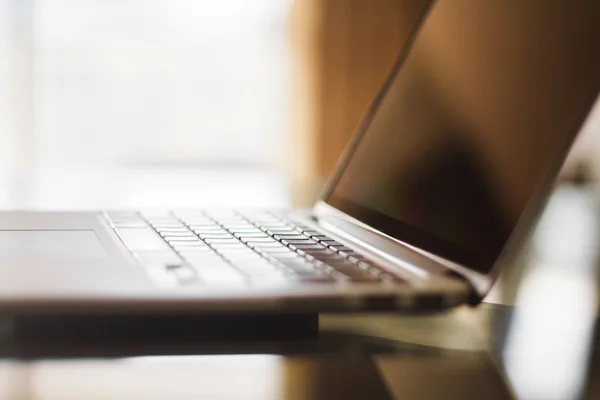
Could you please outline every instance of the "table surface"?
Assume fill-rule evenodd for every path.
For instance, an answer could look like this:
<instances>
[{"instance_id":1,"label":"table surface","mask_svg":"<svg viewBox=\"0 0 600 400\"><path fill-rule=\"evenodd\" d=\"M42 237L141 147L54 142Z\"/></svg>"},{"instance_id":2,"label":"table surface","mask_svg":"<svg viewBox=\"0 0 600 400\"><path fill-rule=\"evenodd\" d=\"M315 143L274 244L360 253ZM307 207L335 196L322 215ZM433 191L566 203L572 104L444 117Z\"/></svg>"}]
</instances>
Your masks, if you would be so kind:
<instances>
[{"instance_id":1,"label":"table surface","mask_svg":"<svg viewBox=\"0 0 600 400\"><path fill-rule=\"evenodd\" d=\"M600 230L597 195L593 188L562 186L556 190L534 234L515 264L503 272L495 288L484 304L475 308L461 307L446 313L430 315L321 315L319 339L295 342L236 343L231 344L165 342L148 346L141 342L69 344L39 353L24 348L22 354L13 350L0 358L0 399L186 399L190 398L299 399L432 399L436 398L453 399L600 399L600 341L596 334L598 302L598 239Z\"/></svg>"}]
</instances>

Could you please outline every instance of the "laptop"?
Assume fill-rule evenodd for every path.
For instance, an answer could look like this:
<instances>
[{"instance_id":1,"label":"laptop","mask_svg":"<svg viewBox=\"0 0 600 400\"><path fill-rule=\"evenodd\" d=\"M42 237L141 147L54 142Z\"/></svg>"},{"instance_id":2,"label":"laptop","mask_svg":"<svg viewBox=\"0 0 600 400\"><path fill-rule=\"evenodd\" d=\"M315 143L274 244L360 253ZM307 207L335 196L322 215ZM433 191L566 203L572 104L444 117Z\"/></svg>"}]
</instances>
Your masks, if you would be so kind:
<instances>
[{"instance_id":1,"label":"laptop","mask_svg":"<svg viewBox=\"0 0 600 400\"><path fill-rule=\"evenodd\" d=\"M503 266L511 261L534 224L571 145L598 98L600 83L600 3L596 1L531 0L525 1L483 0L442 0L430 4L398 58L328 182L322 196L312 210L190 210L71 212L5 212L0 214L0 310L7 312L52 310L107 311L281 312L408 311L441 310L482 301Z\"/></svg>"}]
</instances>

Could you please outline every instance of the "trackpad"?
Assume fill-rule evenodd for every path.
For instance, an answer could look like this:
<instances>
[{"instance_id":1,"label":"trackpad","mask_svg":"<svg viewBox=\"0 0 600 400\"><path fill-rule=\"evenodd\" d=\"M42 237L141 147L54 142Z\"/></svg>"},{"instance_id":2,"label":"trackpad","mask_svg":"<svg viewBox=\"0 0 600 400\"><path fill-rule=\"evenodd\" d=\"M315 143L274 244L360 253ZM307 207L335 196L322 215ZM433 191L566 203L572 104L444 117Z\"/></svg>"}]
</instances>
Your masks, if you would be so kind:
<instances>
[{"instance_id":1,"label":"trackpad","mask_svg":"<svg viewBox=\"0 0 600 400\"><path fill-rule=\"evenodd\" d=\"M40 258L44 259L51 258L65 260L74 259L78 260L107 258L108 256L104 248L93 230L5 230L0 232L0 258Z\"/></svg>"}]
</instances>

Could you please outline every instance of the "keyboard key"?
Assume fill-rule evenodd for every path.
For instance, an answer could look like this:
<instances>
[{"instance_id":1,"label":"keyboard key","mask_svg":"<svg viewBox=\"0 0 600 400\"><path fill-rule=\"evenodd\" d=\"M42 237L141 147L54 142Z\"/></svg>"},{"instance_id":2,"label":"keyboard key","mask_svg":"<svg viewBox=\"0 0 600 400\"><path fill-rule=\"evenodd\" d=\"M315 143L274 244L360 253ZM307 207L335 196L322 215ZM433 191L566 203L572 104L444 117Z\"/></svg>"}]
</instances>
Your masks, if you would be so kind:
<instances>
[{"instance_id":1,"label":"keyboard key","mask_svg":"<svg viewBox=\"0 0 600 400\"><path fill-rule=\"evenodd\" d=\"M302 229L303 233L310 236L317 235L321 236L325 236L325 235L318 231L313 229Z\"/></svg>"},{"instance_id":2,"label":"keyboard key","mask_svg":"<svg viewBox=\"0 0 600 400\"><path fill-rule=\"evenodd\" d=\"M169 250L169 246L150 228L119 228L114 230L121 239L132 252L151 251L165 251Z\"/></svg>"},{"instance_id":3,"label":"keyboard key","mask_svg":"<svg viewBox=\"0 0 600 400\"><path fill-rule=\"evenodd\" d=\"M275 268L274 264L264 258L256 253L252 256L242 257L233 257L229 255L224 256L228 261L238 266L244 267L263 267L267 266L272 269Z\"/></svg>"},{"instance_id":4,"label":"keyboard key","mask_svg":"<svg viewBox=\"0 0 600 400\"><path fill-rule=\"evenodd\" d=\"M217 235L230 235L227 231L221 230L206 231L202 230L193 230L194 234L195 234L199 237L205 239L210 236Z\"/></svg>"},{"instance_id":5,"label":"keyboard key","mask_svg":"<svg viewBox=\"0 0 600 400\"><path fill-rule=\"evenodd\" d=\"M255 259L263 259L257 252L246 246L242 245L239 247L231 248L227 247L218 250L220 254L225 254L229 257L234 258L234 257L240 259L245 257Z\"/></svg>"},{"instance_id":6,"label":"keyboard key","mask_svg":"<svg viewBox=\"0 0 600 400\"><path fill-rule=\"evenodd\" d=\"M294 254L292 250L283 246L282 247L278 247L272 248L269 247L265 248L260 248L260 251L266 253L267 255L284 254Z\"/></svg>"},{"instance_id":7,"label":"keyboard key","mask_svg":"<svg viewBox=\"0 0 600 400\"><path fill-rule=\"evenodd\" d=\"M169 213L168 213L164 215L149 215L145 213L142 213L142 216L146 219L151 223L172 222L180 222L177 218Z\"/></svg>"},{"instance_id":8,"label":"keyboard key","mask_svg":"<svg viewBox=\"0 0 600 400\"><path fill-rule=\"evenodd\" d=\"M220 259L221 257L214 249L209 246L201 246L195 247L190 246L186 247L182 247L177 250L179 254L182 258L187 259L193 257L211 257Z\"/></svg>"},{"instance_id":9,"label":"keyboard key","mask_svg":"<svg viewBox=\"0 0 600 400\"><path fill-rule=\"evenodd\" d=\"M209 239L234 239L234 236L228 233L199 233L198 236L204 240Z\"/></svg>"},{"instance_id":10,"label":"keyboard key","mask_svg":"<svg viewBox=\"0 0 600 400\"><path fill-rule=\"evenodd\" d=\"M196 236L191 235L193 236L166 236L162 239L170 243L200 243L205 244Z\"/></svg>"},{"instance_id":11,"label":"keyboard key","mask_svg":"<svg viewBox=\"0 0 600 400\"><path fill-rule=\"evenodd\" d=\"M272 241L258 241L248 242L248 245L252 247L261 249L276 248L284 248L288 250L284 245L274 240L270 240Z\"/></svg>"},{"instance_id":12,"label":"keyboard key","mask_svg":"<svg viewBox=\"0 0 600 400\"><path fill-rule=\"evenodd\" d=\"M204 231L202 230L209 231L213 231L215 230L224 231L224 228L215 223L208 223L206 224L192 224L188 225L191 230L195 230Z\"/></svg>"},{"instance_id":13,"label":"keyboard key","mask_svg":"<svg viewBox=\"0 0 600 400\"><path fill-rule=\"evenodd\" d=\"M242 234L237 234L236 232L235 236L239 238L240 240L245 241L250 241L259 242L264 241L262 242L271 241L275 241L275 239L274 239L269 236L265 234L254 234L250 235Z\"/></svg>"},{"instance_id":14,"label":"keyboard key","mask_svg":"<svg viewBox=\"0 0 600 400\"><path fill-rule=\"evenodd\" d=\"M137 221L143 221L145 222L144 218L140 215L135 213L125 213L121 215L109 215L105 214L105 218L109 220L117 222L120 221L128 221L132 222Z\"/></svg>"},{"instance_id":15,"label":"keyboard key","mask_svg":"<svg viewBox=\"0 0 600 400\"><path fill-rule=\"evenodd\" d=\"M278 243L278 242L271 238L241 238L240 240L248 245L270 243Z\"/></svg>"},{"instance_id":16,"label":"keyboard key","mask_svg":"<svg viewBox=\"0 0 600 400\"><path fill-rule=\"evenodd\" d=\"M334 283L338 280L352 280L358 282L376 282L381 276L384 281L397 281L394 277L364 262L364 257L350 248L309 226L294 223L262 211L239 214L230 210L205 213L194 211L181 211L176 215L163 212L144 214L148 221L135 213L116 214L117 223L110 222L115 230L141 263L152 271L154 282L162 281L162 286L173 286L198 283L202 285L246 285L251 278L252 283L267 284L288 280L299 283Z\"/></svg>"},{"instance_id":17,"label":"keyboard key","mask_svg":"<svg viewBox=\"0 0 600 400\"><path fill-rule=\"evenodd\" d=\"M225 277L229 276L233 276L232 280L233 279L238 280L245 278L240 272L235 269L229 264L207 263L201 264L190 264L191 266L199 277L206 276L206 277L213 276L219 276L221 275Z\"/></svg>"},{"instance_id":18,"label":"keyboard key","mask_svg":"<svg viewBox=\"0 0 600 400\"><path fill-rule=\"evenodd\" d=\"M104 213L104 218L114 221L131 221L144 220L141 215L138 214L134 212L124 212L122 213Z\"/></svg>"},{"instance_id":19,"label":"keyboard key","mask_svg":"<svg viewBox=\"0 0 600 400\"><path fill-rule=\"evenodd\" d=\"M234 245L240 244L240 241L235 238L231 237L233 238L212 239L206 239L203 241L209 245L214 245L212 244L218 245L222 245L220 244L227 245L231 245L236 244Z\"/></svg>"},{"instance_id":20,"label":"keyboard key","mask_svg":"<svg viewBox=\"0 0 600 400\"><path fill-rule=\"evenodd\" d=\"M263 257L262 257L257 253L251 250L247 249L245 250L237 249L235 250L219 251L219 254L226 259L231 262L247 262L264 261Z\"/></svg>"},{"instance_id":21,"label":"keyboard key","mask_svg":"<svg viewBox=\"0 0 600 400\"><path fill-rule=\"evenodd\" d=\"M222 259L218 260L198 260L192 259L188 261L190 266L196 271L214 270L231 269L231 265Z\"/></svg>"},{"instance_id":22,"label":"keyboard key","mask_svg":"<svg viewBox=\"0 0 600 400\"><path fill-rule=\"evenodd\" d=\"M144 265L158 264L169 265L178 265L183 263L183 261L175 252L169 251L171 252L156 252L158 253L150 252L134 253L135 257Z\"/></svg>"},{"instance_id":23,"label":"keyboard key","mask_svg":"<svg viewBox=\"0 0 600 400\"><path fill-rule=\"evenodd\" d=\"M104 213L111 219L126 218L140 218L140 214L136 211L108 211Z\"/></svg>"},{"instance_id":24,"label":"keyboard key","mask_svg":"<svg viewBox=\"0 0 600 400\"><path fill-rule=\"evenodd\" d=\"M261 261L245 262L232 262L233 265L243 272L251 274L256 273L282 273L279 267L273 263L265 259Z\"/></svg>"},{"instance_id":25,"label":"keyboard key","mask_svg":"<svg viewBox=\"0 0 600 400\"><path fill-rule=\"evenodd\" d=\"M309 240L311 239L307 236L295 234L277 234L279 235L274 235L274 238L280 240Z\"/></svg>"},{"instance_id":26,"label":"keyboard key","mask_svg":"<svg viewBox=\"0 0 600 400\"><path fill-rule=\"evenodd\" d=\"M209 218L205 216L199 215L197 216L179 216L183 222L184 222L189 225L212 225L216 224L216 222L210 218Z\"/></svg>"},{"instance_id":27,"label":"keyboard key","mask_svg":"<svg viewBox=\"0 0 600 400\"><path fill-rule=\"evenodd\" d=\"M254 221L259 223L260 225L269 229L274 228L276 229L281 228L294 227L288 223L280 221L271 221L273 222L265 221Z\"/></svg>"},{"instance_id":28,"label":"keyboard key","mask_svg":"<svg viewBox=\"0 0 600 400\"><path fill-rule=\"evenodd\" d=\"M159 231L160 235L164 238L171 237L169 238L182 237L197 237L195 234L190 231L186 229L187 230L171 231Z\"/></svg>"},{"instance_id":29,"label":"keyboard key","mask_svg":"<svg viewBox=\"0 0 600 400\"><path fill-rule=\"evenodd\" d=\"M223 225L238 225L245 224L246 220L240 217L233 216L229 217L215 217L213 216L214 219L218 224Z\"/></svg>"},{"instance_id":30,"label":"keyboard key","mask_svg":"<svg viewBox=\"0 0 600 400\"><path fill-rule=\"evenodd\" d=\"M328 239L323 239L318 241L324 245L332 247L346 247L345 245L341 243L334 240Z\"/></svg>"},{"instance_id":31,"label":"keyboard key","mask_svg":"<svg viewBox=\"0 0 600 400\"><path fill-rule=\"evenodd\" d=\"M322 256L331 256L338 255L338 252L329 248L320 247L316 248L311 247L307 246L297 245L298 248L303 250L315 257Z\"/></svg>"},{"instance_id":32,"label":"keyboard key","mask_svg":"<svg viewBox=\"0 0 600 400\"><path fill-rule=\"evenodd\" d=\"M288 221L298 228L304 230L313 230L315 229L311 226L305 224L301 221L299 221L293 218L287 218L286 220Z\"/></svg>"},{"instance_id":33,"label":"keyboard key","mask_svg":"<svg viewBox=\"0 0 600 400\"><path fill-rule=\"evenodd\" d=\"M322 276L323 272L316 269L310 264L301 259L297 259L295 260L292 259L288 260L281 260L279 261L287 268L291 269L295 273L302 276Z\"/></svg>"},{"instance_id":34,"label":"keyboard key","mask_svg":"<svg viewBox=\"0 0 600 400\"><path fill-rule=\"evenodd\" d=\"M143 221L111 221L112 226L116 228L146 228L147 224Z\"/></svg>"},{"instance_id":35,"label":"keyboard key","mask_svg":"<svg viewBox=\"0 0 600 400\"><path fill-rule=\"evenodd\" d=\"M200 230L200 231L204 230L208 232L214 231L217 230L221 231L225 231L225 228L224 228L217 224L203 224L199 225L189 225L190 230Z\"/></svg>"},{"instance_id":36,"label":"keyboard key","mask_svg":"<svg viewBox=\"0 0 600 400\"><path fill-rule=\"evenodd\" d=\"M356 265L349 263L345 259L341 258L331 258L329 259L319 259L319 261L325 264L330 266L335 265L350 265L354 268L357 268Z\"/></svg>"},{"instance_id":37,"label":"keyboard key","mask_svg":"<svg viewBox=\"0 0 600 400\"><path fill-rule=\"evenodd\" d=\"M244 276L252 278L255 277L269 277L284 276L284 272L276 268L272 265L263 265L241 266L236 265L237 269L243 272Z\"/></svg>"},{"instance_id":38,"label":"keyboard key","mask_svg":"<svg viewBox=\"0 0 600 400\"><path fill-rule=\"evenodd\" d=\"M341 252L354 253L354 251L353 249L346 246L328 246L328 247L333 249L336 251Z\"/></svg>"},{"instance_id":39,"label":"keyboard key","mask_svg":"<svg viewBox=\"0 0 600 400\"><path fill-rule=\"evenodd\" d=\"M214 249L221 252L223 251L242 250L246 250L249 248L242 243L238 241L234 242L226 243L211 243L210 246Z\"/></svg>"},{"instance_id":40,"label":"keyboard key","mask_svg":"<svg viewBox=\"0 0 600 400\"><path fill-rule=\"evenodd\" d=\"M253 225L249 223L243 223L245 224L239 223L235 223L237 224L222 224L226 229L235 231L240 230L257 230L257 228Z\"/></svg>"},{"instance_id":41,"label":"keyboard key","mask_svg":"<svg viewBox=\"0 0 600 400\"><path fill-rule=\"evenodd\" d=\"M174 242L169 242L169 243L173 248L177 250L202 248L208 248L210 247L201 241L195 241L197 242L189 241L185 242L181 241L172 241Z\"/></svg>"},{"instance_id":42,"label":"keyboard key","mask_svg":"<svg viewBox=\"0 0 600 400\"><path fill-rule=\"evenodd\" d=\"M139 211L140 214L149 219L156 218L167 218L172 217L170 210L160 209L144 209Z\"/></svg>"},{"instance_id":43,"label":"keyboard key","mask_svg":"<svg viewBox=\"0 0 600 400\"><path fill-rule=\"evenodd\" d=\"M293 227L272 228L266 227L264 227L268 234L273 235L277 235L284 234L282 235L289 234L294 234L296 235L301 233Z\"/></svg>"},{"instance_id":44,"label":"keyboard key","mask_svg":"<svg viewBox=\"0 0 600 400\"><path fill-rule=\"evenodd\" d=\"M166 228L156 229L157 232L162 236L169 235L173 235L186 234L195 236L195 234L188 229L184 227L185 228Z\"/></svg>"},{"instance_id":45,"label":"keyboard key","mask_svg":"<svg viewBox=\"0 0 600 400\"><path fill-rule=\"evenodd\" d=\"M252 261L245 260L243 261L231 262L236 268L244 273L249 275L264 274L280 274L281 272L275 265L264 259L260 260Z\"/></svg>"},{"instance_id":46,"label":"keyboard key","mask_svg":"<svg viewBox=\"0 0 600 400\"><path fill-rule=\"evenodd\" d=\"M177 251L184 251L190 249L206 249L211 248L202 242L200 241L198 242L170 242L170 244L176 252Z\"/></svg>"},{"instance_id":47,"label":"keyboard key","mask_svg":"<svg viewBox=\"0 0 600 400\"><path fill-rule=\"evenodd\" d=\"M285 239L287 240L283 240L280 242L286 245L293 245L299 248L304 249L307 247L305 246L314 245L318 245L318 243L309 239L303 240L289 240Z\"/></svg>"},{"instance_id":48,"label":"keyboard key","mask_svg":"<svg viewBox=\"0 0 600 400\"><path fill-rule=\"evenodd\" d=\"M168 228L185 228L185 225L178 221L166 221L162 222L151 222L150 224L156 230Z\"/></svg>"},{"instance_id":49,"label":"keyboard key","mask_svg":"<svg viewBox=\"0 0 600 400\"><path fill-rule=\"evenodd\" d=\"M295 247L309 253L309 254L313 255L314 252L323 251L331 251L329 250L328 250L324 247L318 244L296 244Z\"/></svg>"},{"instance_id":50,"label":"keyboard key","mask_svg":"<svg viewBox=\"0 0 600 400\"><path fill-rule=\"evenodd\" d=\"M238 233L264 233L262 230L257 227L253 225L249 225L245 227L234 226L236 227L230 226L226 228L231 232Z\"/></svg>"},{"instance_id":51,"label":"keyboard key","mask_svg":"<svg viewBox=\"0 0 600 400\"><path fill-rule=\"evenodd\" d=\"M222 268L229 267L229 263L218 255L213 253L199 253L194 255L187 255L184 257L186 262L193 266L195 268Z\"/></svg>"},{"instance_id":52,"label":"keyboard key","mask_svg":"<svg viewBox=\"0 0 600 400\"><path fill-rule=\"evenodd\" d=\"M176 243L199 243L197 242L203 243L199 238L194 236L184 237L179 236L177 237L172 237L166 236L168 237L164 237L164 240L171 244Z\"/></svg>"},{"instance_id":53,"label":"keyboard key","mask_svg":"<svg viewBox=\"0 0 600 400\"><path fill-rule=\"evenodd\" d=\"M269 253L270 256L276 259L300 259L304 258L300 255L292 251L286 251L288 252L283 252Z\"/></svg>"},{"instance_id":54,"label":"keyboard key","mask_svg":"<svg viewBox=\"0 0 600 400\"><path fill-rule=\"evenodd\" d=\"M207 244L202 241L197 237L177 237L173 238L165 238L165 242L166 241L171 244L171 246L175 245L176 244L182 244L184 245L189 244L202 245L207 246Z\"/></svg>"},{"instance_id":55,"label":"keyboard key","mask_svg":"<svg viewBox=\"0 0 600 400\"><path fill-rule=\"evenodd\" d=\"M187 259L189 257L193 257L199 255L215 254L218 258L218 254L211 248L207 246L208 247L183 247L179 248L176 250L178 253L183 259Z\"/></svg>"}]
</instances>

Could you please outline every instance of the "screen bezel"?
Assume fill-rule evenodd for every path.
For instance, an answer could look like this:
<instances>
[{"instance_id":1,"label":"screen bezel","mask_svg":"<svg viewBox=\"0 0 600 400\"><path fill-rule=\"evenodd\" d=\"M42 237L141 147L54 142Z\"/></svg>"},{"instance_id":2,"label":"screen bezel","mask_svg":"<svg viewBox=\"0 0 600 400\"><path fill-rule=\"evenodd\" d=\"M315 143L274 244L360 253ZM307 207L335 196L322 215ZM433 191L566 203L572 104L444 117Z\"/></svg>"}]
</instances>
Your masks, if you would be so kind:
<instances>
[{"instance_id":1,"label":"screen bezel","mask_svg":"<svg viewBox=\"0 0 600 400\"><path fill-rule=\"evenodd\" d=\"M552 189L557 176L569 152L570 148L589 113L583 112L590 109L596 101L600 87L600 79L596 84L596 89L587 101L586 106L567 135L560 154L558 154L531 198L502 248L493 254L479 255L405 223L359 205L350 201L332 196L334 189L341 177L360 142L366 133L378 109L409 54L424 22L437 0L430 0L425 7L377 94L339 159L333 172L325 185L319 201L315 207L315 215L323 215L323 204L334 210L337 218L346 216L349 221L355 220L386 237L393 239L402 245L407 245L443 261L447 261L449 265L456 265L467 268L481 282L482 278L488 283L477 285L476 291L482 298L490 288L498 274L501 261L512 259L522 242L530 231ZM394 229L380 229L384 224ZM482 273L477 270L487 270L489 273Z\"/></svg>"}]
</instances>

